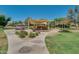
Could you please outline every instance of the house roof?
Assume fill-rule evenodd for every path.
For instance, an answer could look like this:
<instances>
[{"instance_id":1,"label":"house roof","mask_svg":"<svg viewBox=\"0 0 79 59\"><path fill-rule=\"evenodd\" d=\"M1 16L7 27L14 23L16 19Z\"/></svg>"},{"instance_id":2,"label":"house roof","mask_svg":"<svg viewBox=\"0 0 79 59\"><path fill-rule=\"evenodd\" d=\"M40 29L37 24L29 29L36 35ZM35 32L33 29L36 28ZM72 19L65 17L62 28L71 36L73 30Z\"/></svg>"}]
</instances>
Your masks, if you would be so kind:
<instances>
[{"instance_id":1,"label":"house roof","mask_svg":"<svg viewBox=\"0 0 79 59\"><path fill-rule=\"evenodd\" d=\"M45 23L46 22L47 24L48 20L29 20L29 23L32 24L38 24Z\"/></svg>"},{"instance_id":2,"label":"house roof","mask_svg":"<svg viewBox=\"0 0 79 59\"><path fill-rule=\"evenodd\" d=\"M59 24L69 24L71 21L72 20L66 19L63 20L56 23Z\"/></svg>"}]
</instances>

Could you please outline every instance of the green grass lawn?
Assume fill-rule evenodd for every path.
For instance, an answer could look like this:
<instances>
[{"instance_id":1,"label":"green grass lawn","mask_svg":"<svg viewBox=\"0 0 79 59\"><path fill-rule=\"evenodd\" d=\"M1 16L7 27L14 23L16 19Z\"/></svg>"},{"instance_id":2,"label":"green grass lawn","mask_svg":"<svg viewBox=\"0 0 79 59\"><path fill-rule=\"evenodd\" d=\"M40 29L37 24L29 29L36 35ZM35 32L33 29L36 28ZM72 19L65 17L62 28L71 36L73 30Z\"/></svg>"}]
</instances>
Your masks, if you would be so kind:
<instances>
[{"instance_id":1,"label":"green grass lawn","mask_svg":"<svg viewBox=\"0 0 79 59\"><path fill-rule=\"evenodd\" d=\"M52 36L47 36L46 39L46 44L49 51L49 53L54 54L78 54L79 52L79 32L75 32L77 33L59 33L58 35Z\"/></svg>"},{"instance_id":2,"label":"green grass lawn","mask_svg":"<svg viewBox=\"0 0 79 59\"><path fill-rule=\"evenodd\" d=\"M2 28L0 28L0 54L2 54L7 53L8 45L7 39L5 34Z\"/></svg>"}]
</instances>

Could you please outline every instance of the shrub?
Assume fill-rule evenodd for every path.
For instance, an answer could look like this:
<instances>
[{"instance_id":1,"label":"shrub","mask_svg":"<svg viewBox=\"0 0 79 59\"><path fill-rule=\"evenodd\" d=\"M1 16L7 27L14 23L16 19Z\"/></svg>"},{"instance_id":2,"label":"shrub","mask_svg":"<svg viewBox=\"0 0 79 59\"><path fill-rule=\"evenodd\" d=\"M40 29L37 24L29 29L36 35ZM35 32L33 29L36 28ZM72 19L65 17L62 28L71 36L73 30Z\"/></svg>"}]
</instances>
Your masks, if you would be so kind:
<instances>
[{"instance_id":1,"label":"shrub","mask_svg":"<svg viewBox=\"0 0 79 59\"><path fill-rule=\"evenodd\" d=\"M29 37L32 38L36 37L36 33L34 32L30 32Z\"/></svg>"},{"instance_id":2,"label":"shrub","mask_svg":"<svg viewBox=\"0 0 79 59\"><path fill-rule=\"evenodd\" d=\"M18 31L16 31L15 34L18 35L21 33Z\"/></svg>"},{"instance_id":3,"label":"shrub","mask_svg":"<svg viewBox=\"0 0 79 59\"><path fill-rule=\"evenodd\" d=\"M40 35L39 34L39 32L36 32L36 36Z\"/></svg>"},{"instance_id":4,"label":"shrub","mask_svg":"<svg viewBox=\"0 0 79 59\"><path fill-rule=\"evenodd\" d=\"M28 35L28 32L24 31L21 31L22 34Z\"/></svg>"},{"instance_id":5,"label":"shrub","mask_svg":"<svg viewBox=\"0 0 79 59\"><path fill-rule=\"evenodd\" d=\"M20 33L19 36L21 38L25 38L26 35L22 33Z\"/></svg>"},{"instance_id":6,"label":"shrub","mask_svg":"<svg viewBox=\"0 0 79 59\"><path fill-rule=\"evenodd\" d=\"M68 30L66 30L68 29L64 29L59 32L72 32Z\"/></svg>"},{"instance_id":7,"label":"shrub","mask_svg":"<svg viewBox=\"0 0 79 59\"><path fill-rule=\"evenodd\" d=\"M26 36L27 34L28 36L28 32L24 31L16 31L15 34L19 35L20 38L25 38Z\"/></svg>"}]
</instances>

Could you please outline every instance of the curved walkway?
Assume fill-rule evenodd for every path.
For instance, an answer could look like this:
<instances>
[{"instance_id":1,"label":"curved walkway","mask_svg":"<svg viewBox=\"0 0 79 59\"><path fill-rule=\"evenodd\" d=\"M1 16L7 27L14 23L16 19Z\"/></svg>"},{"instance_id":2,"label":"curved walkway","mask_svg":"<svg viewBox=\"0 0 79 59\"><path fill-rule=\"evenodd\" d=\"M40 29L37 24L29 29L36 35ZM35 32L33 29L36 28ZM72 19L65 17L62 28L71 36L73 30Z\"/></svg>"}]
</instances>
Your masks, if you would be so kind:
<instances>
[{"instance_id":1,"label":"curved walkway","mask_svg":"<svg viewBox=\"0 0 79 59\"><path fill-rule=\"evenodd\" d=\"M45 38L47 34L47 32L43 32L38 36L35 38L28 40L30 38L27 38L24 40L20 38L16 35L15 34L15 30L5 30L4 32L6 33L8 40L8 52L6 53L11 54L19 54L23 53L32 54L48 54L49 53L46 47L45 42ZM28 50L26 49L28 48L23 49L24 51L24 52L19 52L22 50L20 50L22 47L28 47L30 50ZM24 50L26 50L28 51L26 51ZM29 48L29 47L30 47L31 48Z\"/></svg>"}]
</instances>

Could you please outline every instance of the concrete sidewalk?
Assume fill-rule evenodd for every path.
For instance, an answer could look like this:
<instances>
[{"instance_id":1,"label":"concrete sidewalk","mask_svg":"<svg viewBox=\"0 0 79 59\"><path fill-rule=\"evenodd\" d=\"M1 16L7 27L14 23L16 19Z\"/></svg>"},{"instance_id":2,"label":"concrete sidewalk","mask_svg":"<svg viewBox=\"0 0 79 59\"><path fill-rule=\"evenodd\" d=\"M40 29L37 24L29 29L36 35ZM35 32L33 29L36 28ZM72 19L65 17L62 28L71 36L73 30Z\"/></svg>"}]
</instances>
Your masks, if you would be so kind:
<instances>
[{"instance_id":1,"label":"concrete sidewalk","mask_svg":"<svg viewBox=\"0 0 79 59\"><path fill-rule=\"evenodd\" d=\"M23 54L21 53L26 54L48 54L49 53L46 47L45 42L45 38L47 34L46 32L42 32L40 35L35 38L28 40L30 38L27 38L24 40L20 38L16 35L15 34L15 30L5 30L4 32L6 33L8 40L8 52L6 53L11 54Z\"/></svg>"}]
</instances>

